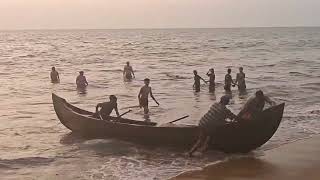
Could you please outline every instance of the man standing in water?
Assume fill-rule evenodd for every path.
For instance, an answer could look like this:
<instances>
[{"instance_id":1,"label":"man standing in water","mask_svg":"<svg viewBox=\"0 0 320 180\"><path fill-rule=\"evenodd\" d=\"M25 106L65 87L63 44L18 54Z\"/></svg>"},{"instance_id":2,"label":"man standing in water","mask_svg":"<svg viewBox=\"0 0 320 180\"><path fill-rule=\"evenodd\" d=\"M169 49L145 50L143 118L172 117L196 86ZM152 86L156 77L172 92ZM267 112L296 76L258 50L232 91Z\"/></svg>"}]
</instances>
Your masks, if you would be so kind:
<instances>
[{"instance_id":1,"label":"man standing in water","mask_svg":"<svg viewBox=\"0 0 320 180\"><path fill-rule=\"evenodd\" d=\"M264 95L263 91L260 90L255 93L255 97L250 98L246 103L243 108L238 115L238 116L241 119L247 120L252 119L260 113L262 112L266 102L271 105L273 105L277 104L268 97Z\"/></svg>"},{"instance_id":2,"label":"man standing in water","mask_svg":"<svg viewBox=\"0 0 320 180\"><path fill-rule=\"evenodd\" d=\"M214 92L215 90L215 75L214 70L212 67L209 71L208 73L207 71L207 75L209 78L209 92Z\"/></svg>"},{"instance_id":3,"label":"man standing in water","mask_svg":"<svg viewBox=\"0 0 320 180\"><path fill-rule=\"evenodd\" d=\"M199 123L200 133L197 141L188 153L189 156L191 157L195 151L200 150L198 151L203 152L206 150L214 132L220 127L226 123L227 118L231 119L235 119L237 117L230 110L226 108L226 105L228 105L230 100L230 96L226 95L221 97L220 102L218 103L213 104L210 109L201 119Z\"/></svg>"},{"instance_id":4,"label":"man standing in water","mask_svg":"<svg viewBox=\"0 0 320 180\"><path fill-rule=\"evenodd\" d=\"M96 109L96 116L101 116L102 120L107 120L114 109L118 118L120 116L118 111L117 102L117 97L114 95L110 95L109 97L110 101L108 102L101 103L97 104ZM100 110L99 112L99 108L101 108Z\"/></svg>"},{"instance_id":5,"label":"man standing in water","mask_svg":"<svg viewBox=\"0 0 320 180\"><path fill-rule=\"evenodd\" d=\"M55 67L52 67L52 70L50 74L52 84L53 83L59 83L60 82L59 73L56 71Z\"/></svg>"},{"instance_id":6,"label":"man standing in water","mask_svg":"<svg viewBox=\"0 0 320 180\"><path fill-rule=\"evenodd\" d=\"M82 71L80 71L78 77L77 75L76 82L77 88L84 88L89 85L88 84L88 83L85 76L84 77L84 72Z\"/></svg>"},{"instance_id":7,"label":"man standing in water","mask_svg":"<svg viewBox=\"0 0 320 180\"><path fill-rule=\"evenodd\" d=\"M225 91L230 92L231 92L231 85L234 84L231 74L231 69L230 68L227 70L227 74L225 76L225 86L224 87Z\"/></svg>"},{"instance_id":8,"label":"man standing in water","mask_svg":"<svg viewBox=\"0 0 320 180\"><path fill-rule=\"evenodd\" d=\"M149 113L148 102L148 97L150 93L151 98L155 101L158 106L159 106L159 104L154 97L152 93L152 90L150 86L149 87L150 81L151 80L147 78L143 80L145 85L141 88L139 93L138 96L139 104L140 108L144 108L144 114L148 114Z\"/></svg>"},{"instance_id":9,"label":"man standing in water","mask_svg":"<svg viewBox=\"0 0 320 180\"><path fill-rule=\"evenodd\" d=\"M198 74L196 70L193 71L194 75L194 85L193 86L195 90L195 92L200 92L200 80L203 80L207 85L207 82L200 76Z\"/></svg>"},{"instance_id":10,"label":"man standing in water","mask_svg":"<svg viewBox=\"0 0 320 180\"><path fill-rule=\"evenodd\" d=\"M133 76L135 78L134 72L132 66L130 66L130 62L127 62L125 66L124 65L123 75L127 80L131 80Z\"/></svg>"},{"instance_id":11,"label":"man standing in water","mask_svg":"<svg viewBox=\"0 0 320 180\"><path fill-rule=\"evenodd\" d=\"M245 73L243 71L243 67L240 67L239 69L239 73L237 73L235 84L239 85L238 86L238 90L241 92L245 91L246 89L245 77Z\"/></svg>"}]
</instances>

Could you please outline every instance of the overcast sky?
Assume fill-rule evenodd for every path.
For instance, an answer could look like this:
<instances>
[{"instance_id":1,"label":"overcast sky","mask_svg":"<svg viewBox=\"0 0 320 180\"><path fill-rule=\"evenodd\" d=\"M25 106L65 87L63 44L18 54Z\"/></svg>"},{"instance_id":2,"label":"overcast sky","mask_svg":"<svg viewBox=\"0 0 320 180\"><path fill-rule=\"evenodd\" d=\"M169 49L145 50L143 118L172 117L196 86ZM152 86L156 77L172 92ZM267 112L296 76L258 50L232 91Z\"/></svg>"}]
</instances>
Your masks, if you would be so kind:
<instances>
[{"instance_id":1,"label":"overcast sky","mask_svg":"<svg viewBox=\"0 0 320 180\"><path fill-rule=\"evenodd\" d=\"M320 26L320 0L0 0L0 29L60 29L79 28L83 29L110 28L183 28L238 27L285 26Z\"/></svg>"}]
</instances>

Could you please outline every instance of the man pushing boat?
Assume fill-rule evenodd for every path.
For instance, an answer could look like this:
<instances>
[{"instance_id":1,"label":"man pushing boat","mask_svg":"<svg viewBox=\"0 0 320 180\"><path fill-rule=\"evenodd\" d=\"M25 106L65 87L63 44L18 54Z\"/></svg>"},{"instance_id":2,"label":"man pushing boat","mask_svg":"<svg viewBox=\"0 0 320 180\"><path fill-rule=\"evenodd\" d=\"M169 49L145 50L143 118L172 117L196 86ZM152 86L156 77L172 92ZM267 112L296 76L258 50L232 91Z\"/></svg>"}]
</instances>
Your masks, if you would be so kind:
<instances>
[{"instance_id":1,"label":"man pushing boat","mask_svg":"<svg viewBox=\"0 0 320 180\"><path fill-rule=\"evenodd\" d=\"M226 108L226 105L228 105L230 101L230 96L226 95L221 97L220 102L218 103L213 104L210 109L201 119L199 123L200 133L197 141L188 153L189 156L191 157L195 151L199 150L201 152L205 151L207 148L210 141L211 141L212 135L217 129L218 128L225 124L227 118L231 119L231 120L236 118L236 115L232 113L229 109ZM212 140L214 141L214 137Z\"/></svg>"}]
</instances>

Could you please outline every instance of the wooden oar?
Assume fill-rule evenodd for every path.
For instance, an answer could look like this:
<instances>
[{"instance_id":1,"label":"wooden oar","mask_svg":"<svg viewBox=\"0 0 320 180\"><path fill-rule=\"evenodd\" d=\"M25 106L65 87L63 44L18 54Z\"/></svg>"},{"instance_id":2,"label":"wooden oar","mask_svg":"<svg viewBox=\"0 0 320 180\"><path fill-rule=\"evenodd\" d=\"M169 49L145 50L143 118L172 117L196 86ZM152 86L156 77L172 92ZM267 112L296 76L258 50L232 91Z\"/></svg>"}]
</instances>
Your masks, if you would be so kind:
<instances>
[{"instance_id":1,"label":"wooden oar","mask_svg":"<svg viewBox=\"0 0 320 180\"><path fill-rule=\"evenodd\" d=\"M175 120L171 121L165 124L173 123L179 121L188 117L189 117L189 115L185 115L187 116L184 116Z\"/></svg>"},{"instance_id":2,"label":"wooden oar","mask_svg":"<svg viewBox=\"0 0 320 180\"><path fill-rule=\"evenodd\" d=\"M127 114L132 111L131 109L126 112L120 115L119 118Z\"/></svg>"},{"instance_id":3,"label":"wooden oar","mask_svg":"<svg viewBox=\"0 0 320 180\"><path fill-rule=\"evenodd\" d=\"M128 111L120 115L118 115L120 116L116 118L120 118L125 115L132 111L133 110L128 110ZM101 115L100 110L98 113L100 120L104 120Z\"/></svg>"}]
</instances>

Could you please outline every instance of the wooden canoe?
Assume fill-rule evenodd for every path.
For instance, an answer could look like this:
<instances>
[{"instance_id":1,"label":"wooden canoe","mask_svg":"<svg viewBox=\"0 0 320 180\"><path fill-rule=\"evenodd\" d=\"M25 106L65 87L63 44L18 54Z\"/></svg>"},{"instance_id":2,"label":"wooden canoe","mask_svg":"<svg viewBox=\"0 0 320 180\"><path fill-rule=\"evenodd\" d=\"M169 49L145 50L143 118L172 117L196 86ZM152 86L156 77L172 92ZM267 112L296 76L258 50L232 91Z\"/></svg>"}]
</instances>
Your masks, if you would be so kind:
<instances>
[{"instance_id":1,"label":"wooden canoe","mask_svg":"<svg viewBox=\"0 0 320 180\"><path fill-rule=\"evenodd\" d=\"M165 146L184 147L191 147L197 139L199 131L198 126L181 126L159 127L153 122L139 121L121 118L112 118L112 121L100 120L92 117L93 113L76 107L70 104L64 99L54 94L52 94L53 105L56 113L61 123L73 132L89 138L114 138L146 144ZM219 129L214 135L214 143L210 143L210 149L215 149L230 153L241 152L248 152L259 147L268 141L276 131L281 121L284 108L284 103L265 110L257 119L244 122L227 124Z\"/></svg>"}]
</instances>

